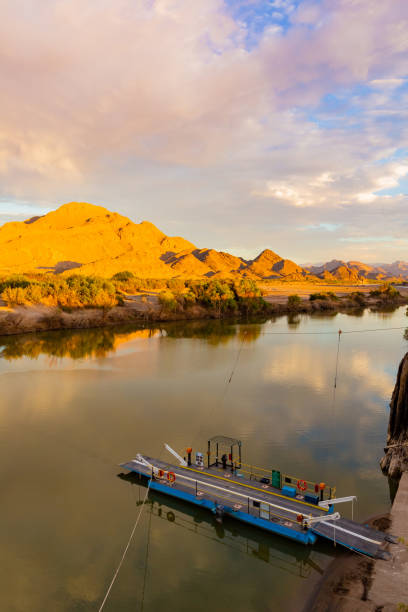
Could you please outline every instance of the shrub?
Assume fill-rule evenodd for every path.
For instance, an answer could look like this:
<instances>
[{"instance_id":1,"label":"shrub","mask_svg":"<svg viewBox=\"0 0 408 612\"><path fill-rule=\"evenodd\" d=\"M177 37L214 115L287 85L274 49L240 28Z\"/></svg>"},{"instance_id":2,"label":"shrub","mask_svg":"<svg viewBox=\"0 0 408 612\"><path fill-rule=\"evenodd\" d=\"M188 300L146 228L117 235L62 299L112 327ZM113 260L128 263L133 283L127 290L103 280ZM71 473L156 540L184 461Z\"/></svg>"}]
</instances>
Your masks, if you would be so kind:
<instances>
[{"instance_id":1,"label":"shrub","mask_svg":"<svg viewBox=\"0 0 408 612\"><path fill-rule=\"evenodd\" d=\"M134 275L132 272L128 271L122 271L113 275L112 280L117 281L127 281L136 277Z\"/></svg>"},{"instance_id":2,"label":"shrub","mask_svg":"<svg viewBox=\"0 0 408 612\"><path fill-rule=\"evenodd\" d=\"M181 279L171 279L167 281L167 288L172 291L175 292L182 292L186 289L185 281Z\"/></svg>"},{"instance_id":3,"label":"shrub","mask_svg":"<svg viewBox=\"0 0 408 612\"><path fill-rule=\"evenodd\" d=\"M392 285L388 283L384 283L377 289L371 290L369 294L372 297L379 297L384 300L393 299L400 296L399 291Z\"/></svg>"},{"instance_id":4,"label":"shrub","mask_svg":"<svg viewBox=\"0 0 408 612\"><path fill-rule=\"evenodd\" d=\"M1 294L2 298L10 305L23 304L41 304L49 306L60 306L64 308L95 307L108 308L116 305L118 301L115 287L113 283L102 278L74 275L66 278L55 278L44 280L31 280L17 281L25 286L13 286L15 279L7 279L2 282L6 285Z\"/></svg>"},{"instance_id":5,"label":"shrub","mask_svg":"<svg viewBox=\"0 0 408 612\"><path fill-rule=\"evenodd\" d=\"M339 301L340 299L334 292L330 291L326 292L327 297L335 301Z\"/></svg>"},{"instance_id":6,"label":"shrub","mask_svg":"<svg viewBox=\"0 0 408 612\"><path fill-rule=\"evenodd\" d=\"M173 312L177 309L177 304L178 304L174 294L171 291L167 290L161 292L158 297L159 301L159 302L164 309Z\"/></svg>"},{"instance_id":7,"label":"shrub","mask_svg":"<svg viewBox=\"0 0 408 612\"><path fill-rule=\"evenodd\" d=\"M365 306L366 302L365 296L363 292L357 291L358 292L354 292L350 293L349 298L355 302L360 306Z\"/></svg>"},{"instance_id":8,"label":"shrub","mask_svg":"<svg viewBox=\"0 0 408 612\"><path fill-rule=\"evenodd\" d=\"M289 309L296 309L301 303L301 298L296 294L291 294L293 295L289 295L287 301L287 305Z\"/></svg>"},{"instance_id":9,"label":"shrub","mask_svg":"<svg viewBox=\"0 0 408 612\"><path fill-rule=\"evenodd\" d=\"M4 290L9 287L12 288L20 288L24 289L29 286L31 281L24 275L13 275L13 276L0 280L0 293L3 293Z\"/></svg>"},{"instance_id":10,"label":"shrub","mask_svg":"<svg viewBox=\"0 0 408 612\"><path fill-rule=\"evenodd\" d=\"M312 293L314 294L310 294L309 299L310 301L321 300L326 300L328 299L327 294L323 293Z\"/></svg>"},{"instance_id":11,"label":"shrub","mask_svg":"<svg viewBox=\"0 0 408 612\"><path fill-rule=\"evenodd\" d=\"M27 304L26 289L18 287L6 287L1 295L2 299L10 306Z\"/></svg>"}]
</instances>

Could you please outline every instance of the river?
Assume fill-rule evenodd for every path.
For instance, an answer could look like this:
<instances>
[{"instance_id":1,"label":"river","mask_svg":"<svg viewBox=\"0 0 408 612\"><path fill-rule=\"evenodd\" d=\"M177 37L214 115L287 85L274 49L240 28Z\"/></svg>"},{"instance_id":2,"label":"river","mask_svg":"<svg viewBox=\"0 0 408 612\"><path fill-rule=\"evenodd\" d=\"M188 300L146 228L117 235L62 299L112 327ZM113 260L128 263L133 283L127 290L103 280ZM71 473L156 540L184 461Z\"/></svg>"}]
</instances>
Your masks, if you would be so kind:
<instances>
[{"instance_id":1,"label":"river","mask_svg":"<svg viewBox=\"0 0 408 612\"><path fill-rule=\"evenodd\" d=\"M2 498L0 532L0 610L25 612L98 610L122 554L146 491L138 482L122 477L118 464L134 457L137 451L165 458L164 441L182 453L187 446L205 452L207 438L220 433L242 439L244 462L276 468L306 479L336 485L338 496L358 495L355 518L363 520L390 508L389 487L378 466L386 435L389 403L399 362L408 347L402 329L408 321L403 306L393 312L350 315L282 317L263 323L236 324L213 321L168 324L150 329L122 328L44 333L0 338L1 424L0 469ZM104 611L192 612L299 610L337 551L324 542L310 549L227 519L221 526L207 513L151 492L122 567L105 607ZM334 384L339 331L384 330L341 334L336 390ZM341 513L349 517L351 509L341 506Z\"/></svg>"}]
</instances>

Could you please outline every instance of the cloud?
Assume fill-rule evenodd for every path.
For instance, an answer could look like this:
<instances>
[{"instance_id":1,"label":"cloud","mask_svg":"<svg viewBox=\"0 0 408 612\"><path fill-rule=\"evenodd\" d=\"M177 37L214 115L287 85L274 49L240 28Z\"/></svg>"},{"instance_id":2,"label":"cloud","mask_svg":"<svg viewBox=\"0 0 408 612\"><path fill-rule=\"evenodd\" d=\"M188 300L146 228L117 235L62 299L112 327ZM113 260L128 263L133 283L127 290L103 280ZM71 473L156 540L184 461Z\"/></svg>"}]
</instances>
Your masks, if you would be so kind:
<instances>
[{"instance_id":1,"label":"cloud","mask_svg":"<svg viewBox=\"0 0 408 612\"><path fill-rule=\"evenodd\" d=\"M0 100L0 197L39 203L85 199L110 206L134 218L147 215L166 230L173 227L198 243L214 246L214 238L228 248L230 226L237 236L247 222L249 205L263 215L252 229L254 242L262 242L264 219L279 213L281 222L289 229L292 218L290 208L314 210L320 213L319 223L332 223L331 215L341 206L406 205L396 194L376 193L394 187L401 177L392 163L378 169L378 161L408 146L408 94L403 77L408 71L408 41L405 35L408 16L408 4L399 0L387 5L368 1L331 0L294 2L227 2L220 0L140 0L109 0L105 2L49 1L20 0L3 8L0 26L0 85L4 94ZM208 215L229 221L224 233L207 224ZM251 248L247 237L242 249Z\"/></svg>"}]
</instances>

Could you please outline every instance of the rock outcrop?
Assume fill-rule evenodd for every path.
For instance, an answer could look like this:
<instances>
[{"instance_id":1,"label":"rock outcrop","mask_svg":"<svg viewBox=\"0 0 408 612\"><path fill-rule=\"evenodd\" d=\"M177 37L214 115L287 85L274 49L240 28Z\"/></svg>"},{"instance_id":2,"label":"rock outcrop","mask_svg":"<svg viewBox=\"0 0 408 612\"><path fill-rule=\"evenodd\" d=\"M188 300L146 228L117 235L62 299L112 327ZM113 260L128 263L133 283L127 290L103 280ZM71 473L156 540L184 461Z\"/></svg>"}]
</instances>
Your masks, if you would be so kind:
<instances>
[{"instance_id":1,"label":"rock outcrop","mask_svg":"<svg viewBox=\"0 0 408 612\"><path fill-rule=\"evenodd\" d=\"M385 455L381 461L381 467L384 473L395 479L399 478L404 471L408 471L408 352L403 358L399 366L396 383L394 389L390 405L390 412L388 429L387 444L385 451Z\"/></svg>"}]
</instances>

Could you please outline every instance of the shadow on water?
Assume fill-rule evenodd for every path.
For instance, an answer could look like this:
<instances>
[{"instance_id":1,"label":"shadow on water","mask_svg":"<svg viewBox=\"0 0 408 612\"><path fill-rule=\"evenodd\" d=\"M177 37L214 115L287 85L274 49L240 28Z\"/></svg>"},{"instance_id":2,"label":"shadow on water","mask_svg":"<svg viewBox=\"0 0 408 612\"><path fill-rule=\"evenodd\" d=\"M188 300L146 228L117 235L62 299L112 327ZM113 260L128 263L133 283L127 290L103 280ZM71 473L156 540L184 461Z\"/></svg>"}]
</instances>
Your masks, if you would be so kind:
<instances>
[{"instance_id":1,"label":"shadow on water","mask_svg":"<svg viewBox=\"0 0 408 612\"><path fill-rule=\"evenodd\" d=\"M305 579L314 573L322 576L325 570L315 561L311 557L312 551L318 551L334 558L335 552L332 546L325 542L319 542L313 548L294 543L282 537L276 536L236 521L229 517L224 517L223 522L219 523L213 515L207 511L155 491L150 491L146 503L152 516L160 520L166 521L176 527L194 534L199 538L206 538L252 558L266 563L281 570ZM132 473L127 474L121 473L117 477L136 487L137 506L143 505L147 480Z\"/></svg>"}]
</instances>

